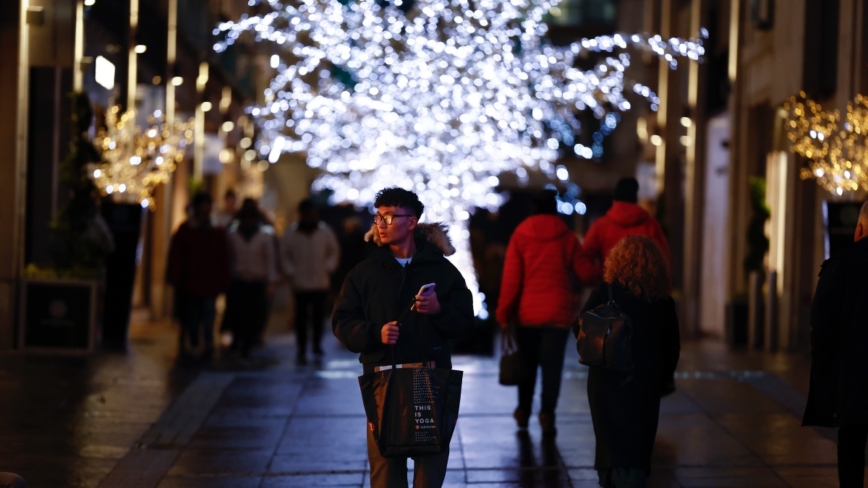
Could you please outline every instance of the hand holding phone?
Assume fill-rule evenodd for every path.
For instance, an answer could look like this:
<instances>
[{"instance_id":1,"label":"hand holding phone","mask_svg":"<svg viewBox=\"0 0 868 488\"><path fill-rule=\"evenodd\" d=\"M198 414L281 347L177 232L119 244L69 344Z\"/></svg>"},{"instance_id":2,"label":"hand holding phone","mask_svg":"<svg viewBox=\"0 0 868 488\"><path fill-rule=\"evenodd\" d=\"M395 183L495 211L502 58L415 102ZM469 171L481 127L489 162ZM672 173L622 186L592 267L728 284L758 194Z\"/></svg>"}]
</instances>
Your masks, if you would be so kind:
<instances>
[{"instance_id":1,"label":"hand holding phone","mask_svg":"<svg viewBox=\"0 0 868 488\"><path fill-rule=\"evenodd\" d=\"M436 284L434 283L430 283L421 287L419 291L415 297L415 301L411 309L423 314L433 314L439 312L440 306L435 290Z\"/></svg>"},{"instance_id":2,"label":"hand holding phone","mask_svg":"<svg viewBox=\"0 0 868 488\"><path fill-rule=\"evenodd\" d=\"M436 283L430 283L422 286L414 298L414 302L410 310L415 310L418 302L419 297L423 297L427 295L432 292L436 288Z\"/></svg>"},{"instance_id":3,"label":"hand holding phone","mask_svg":"<svg viewBox=\"0 0 868 488\"><path fill-rule=\"evenodd\" d=\"M422 286L417 294L417 296L423 296L433 292L436 286L436 283L430 283Z\"/></svg>"}]
</instances>

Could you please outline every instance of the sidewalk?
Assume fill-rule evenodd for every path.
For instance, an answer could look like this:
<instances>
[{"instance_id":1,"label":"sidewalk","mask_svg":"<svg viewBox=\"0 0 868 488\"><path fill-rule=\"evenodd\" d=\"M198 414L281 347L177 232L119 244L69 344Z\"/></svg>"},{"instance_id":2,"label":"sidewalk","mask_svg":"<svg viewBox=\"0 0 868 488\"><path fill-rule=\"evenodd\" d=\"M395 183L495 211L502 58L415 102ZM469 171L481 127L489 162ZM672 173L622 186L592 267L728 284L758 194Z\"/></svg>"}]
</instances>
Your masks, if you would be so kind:
<instances>
[{"instance_id":1,"label":"sidewalk","mask_svg":"<svg viewBox=\"0 0 868 488\"><path fill-rule=\"evenodd\" d=\"M9 356L0 358L0 386L8 398L0 407L0 469L22 473L32 487L253 487L367 486L364 416L356 379L361 369L354 355L344 350L331 335L326 335L324 365L295 367L293 339L287 334L275 335L250 363L219 362L208 368L181 368L174 364L175 330L166 326L153 326L136 334L131 355L102 355L86 360ZM650 487L742 486L749 487L836 487L834 432L799 427L809 365L802 355L732 352L718 343L685 344L677 380L678 392L664 399ZM528 435L517 435L511 414L515 406L515 389L497 385L497 363L494 358L458 356L455 363L465 374L460 420L453 440L446 487L597 487L593 461L594 439L585 390L586 373L569 347L557 420L559 432L555 442L543 442L534 416Z\"/></svg>"}]
</instances>

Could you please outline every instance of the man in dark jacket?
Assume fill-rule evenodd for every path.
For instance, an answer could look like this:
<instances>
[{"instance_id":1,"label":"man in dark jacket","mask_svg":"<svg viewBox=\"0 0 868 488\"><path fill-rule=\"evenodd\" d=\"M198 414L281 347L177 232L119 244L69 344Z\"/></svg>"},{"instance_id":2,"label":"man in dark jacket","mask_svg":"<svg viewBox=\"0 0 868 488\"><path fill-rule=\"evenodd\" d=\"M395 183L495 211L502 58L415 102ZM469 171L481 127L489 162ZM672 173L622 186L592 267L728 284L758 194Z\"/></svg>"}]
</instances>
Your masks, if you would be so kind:
<instances>
[{"instance_id":1,"label":"man in dark jacket","mask_svg":"<svg viewBox=\"0 0 868 488\"><path fill-rule=\"evenodd\" d=\"M588 258L604 263L609 253L622 238L631 235L644 235L653 239L662 250L667 259L671 258L667 240L659 223L645 210L637 204L639 184L635 178L627 177L619 180L614 191L613 204L606 214L595 221L586 234L582 247L585 254Z\"/></svg>"},{"instance_id":2,"label":"man in dark jacket","mask_svg":"<svg viewBox=\"0 0 868 488\"><path fill-rule=\"evenodd\" d=\"M378 193L374 205L377 209L372 230L366 236L379 246L347 275L333 312L333 330L336 337L350 350L358 353L366 375L392 366L393 361L404 368L422 367L452 368L449 340L458 338L471 330L473 318L472 297L459 271L443 256L453 254L454 250L443 228L437 224L417 224L425 207L414 193L398 188L388 188ZM383 458L368 428L368 449L372 488L407 488L407 458ZM415 457L414 486L440 487L445 477L449 450L440 454ZM417 294L422 286L431 283L437 284L431 293Z\"/></svg>"},{"instance_id":3,"label":"man in dark jacket","mask_svg":"<svg viewBox=\"0 0 868 488\"><path fill-rule=\"evenodd\" d=\"M864 278L868 272L868 202L862 206L854 238L855 243L849 250L823 263L811 310L811 331L812 361L809 397L803 420L805 426L838 427L838 470L840 487L863 487L866 449L868 438L868 364L865 353L868 348L868 311L865 307L868 300L868 282Z\"/></svg>"}]
</instances>

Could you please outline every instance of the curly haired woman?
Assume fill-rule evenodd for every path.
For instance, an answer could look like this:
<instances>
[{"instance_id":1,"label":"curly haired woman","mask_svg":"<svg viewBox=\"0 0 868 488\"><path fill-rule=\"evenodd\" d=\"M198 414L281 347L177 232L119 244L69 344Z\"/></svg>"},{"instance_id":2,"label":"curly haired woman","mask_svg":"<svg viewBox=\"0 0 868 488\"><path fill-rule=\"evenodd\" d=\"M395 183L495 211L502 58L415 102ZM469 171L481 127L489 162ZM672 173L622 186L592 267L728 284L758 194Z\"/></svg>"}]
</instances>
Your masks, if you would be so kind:
<instances>
[{"instance_id":1,"label":"curly haired woman","mask_svg":"<svg viewBox=\"0 0 868 488\"><path fill-rule=\"evenodd\" d=\"M605 263L604 282L597 286L585 305L583 310L589 310L609 301L609 286L615 303L631 318L633 327L632 346L634 369L630 374L593 367L589 371L587 391L596 441L595 468L598 472L601 486L605 488L644 488L650 469L650 461L657 430L661 396L673 374L679 358L680 345L678 321L673 300L669 295L671 288L668 262L658 245L648 237L635 235L623 238L612 250Z\"/></svg>"}]
</instances>

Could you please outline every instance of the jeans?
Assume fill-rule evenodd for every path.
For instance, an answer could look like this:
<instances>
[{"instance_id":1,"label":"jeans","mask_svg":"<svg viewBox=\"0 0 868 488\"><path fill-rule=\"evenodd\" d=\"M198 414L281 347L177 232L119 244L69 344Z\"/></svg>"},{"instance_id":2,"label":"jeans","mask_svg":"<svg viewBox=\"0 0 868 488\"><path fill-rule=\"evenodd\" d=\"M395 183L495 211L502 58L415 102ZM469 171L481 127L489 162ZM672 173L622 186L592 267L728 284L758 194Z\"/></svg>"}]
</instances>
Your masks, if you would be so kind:
<instances>
[{"instance_id":1,"label":"jeans","mask_svg":"<svg viewBox=\"0 0 868 488\"><path fill-rule=\"evenodd\" d=\"M307 338L308 318L311 317L311 326L313 334L312 347L314 353L321 354L321 340L323 329L325 307L326 291L299 291L295 293L295 329L299 356L304 356L306 352L307 342Z\"/></svg>"},{"instance_id":2,"label":"jeans","mask_svg":"<svg viewBox=\"0 0 868 488\"><path fill-rule=\"evenodd\" d=\"M205 346L209 348L213 346L213 332L216 312L215 305L215 297L195 297L187 295L183 297L181 322L184 333L190 338L190 345L195 348L199 345L200 328L201 326Z\"/></svg>"},{"instance_id":3,"label":"jeans","mask_svg":"<svg viewBox=\"0 0 868 488\"><path fill-rule=\"evenodd\" d=\"M839 427L837 452L838 458L838 469L840 488L863 487L866 449L866 442L868 442L868 424L847 424Z\"/></svg>"},{"instance_id":4,"label":"jeans","mask_svg":"<svg viewBox=\"0 0 868 488\"><path fill-rule=\"evenodd\" d=\"M516 340L521 358L523 373L523 379L518 386L518 407L529 414L531 410L536 382L537 369L542 366L542 384L541 413L553 414L557 404L560 389L566 342L570 330L566 328L542 327L528 327L518 326L516 330Z\"/></svg>"},{"instance_id":5,"label":"jeans","mask_svg":"<svg viewBox=\"0 0 868 488\"><path fill-rule=\"evenodd\" d=\"M0 488L25 488L26 484L23 478L13 473L4 472L0 472Z\"/></svg>"},{"instance_id":6,"label":"jeans","mask_svg":"<svg viewBox=\"0 0 868 488\"><path fill-rule=\"evenodd\" d=\"M408 488L407 473L407 458L385 458L380 455L379 449L373 437L371 430L367 427L367 445L370 468L370 480L371 488ZM414 471L413 488L440 488L445 479L449 454L448 448L444 453L414 457Z\"/></svg>"}]
</instances>

